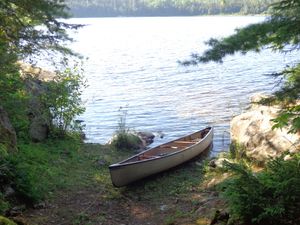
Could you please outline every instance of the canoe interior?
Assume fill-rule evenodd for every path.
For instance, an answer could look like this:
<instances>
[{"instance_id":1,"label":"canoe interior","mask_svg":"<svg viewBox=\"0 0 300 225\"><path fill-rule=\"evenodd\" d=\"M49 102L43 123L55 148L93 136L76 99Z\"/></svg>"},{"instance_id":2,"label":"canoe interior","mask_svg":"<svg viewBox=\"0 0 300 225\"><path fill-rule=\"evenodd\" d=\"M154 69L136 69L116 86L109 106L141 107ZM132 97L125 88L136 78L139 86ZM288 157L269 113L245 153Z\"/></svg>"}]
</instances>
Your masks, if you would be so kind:
<instances>
[{"instance_id":1,"label":"canoe interior","mask_svg":"<svg viewBox=\"0 0 300 225\"><path fill-rule=\"evenodd\" d=\"M119 164L128 163L142 161L152 159L163 157L173 153L187 149L191 146L196 144L200 142L209 132L212 128L209 127L205 129L192 134L175 140L158 146L141 153L130 158L122 162Z\"/></svg>"}]
</instances>

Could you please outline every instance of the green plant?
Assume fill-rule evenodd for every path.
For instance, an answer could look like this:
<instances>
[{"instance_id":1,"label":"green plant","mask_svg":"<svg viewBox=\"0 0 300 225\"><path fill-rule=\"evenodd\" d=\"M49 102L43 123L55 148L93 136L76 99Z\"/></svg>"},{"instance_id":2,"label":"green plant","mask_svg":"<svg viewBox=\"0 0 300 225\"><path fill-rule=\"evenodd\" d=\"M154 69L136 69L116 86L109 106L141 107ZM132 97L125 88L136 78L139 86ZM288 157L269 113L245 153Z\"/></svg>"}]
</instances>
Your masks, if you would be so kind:
<instances>
[{"instance_id":1,"label":"green plant","mask_svg":"<svg viewBox=\"0 0 300 225\"><path fill-rule=\"evenodd\" d=\"M236 164L226 163L226 167L236 175L234 177L224 182L222 186L224 189L224 196L228 203L232 219L234 220L241 221L246 224L252 224L271 225L279 224L283 225L294 224L299 224L300 220L300 188L300 159L297 155L291 160L285 161L281 158L276 159L268 163L265 170L259 173L254 173L243 164Z\"/></svg>"},{"instance_id":2,"label":"green plant","mask_svg":"<svg viewBox=\"0 0 300 225\"><path fill-rule=\"evenodd\" d=\"M118 133L112 142L112 144L115 148L120 149L129 149L127 150L134 149L138 149L140 144L141 144L141 140L136 136L132 134L128 133Z\"/></svg>"},{"instance_id":3,"label":"green plant","mask_svg":"<svg viewBox=\"0 0 300 225\"><path fill-rule=\"evenodd\" d=\"M16 223L9 219L5 217L1 216L0 217L0 225L18 225Z\"/></svg>"},{"instance_id":4,"label":"green plant","mask_svg":"<svg viewBox=\"0 0 300 225\"><path fill-rule=\"evenodd\" d=\"M19 143L18 147L20 151L16 155L8 157L9 172L10 172L9 180L10 184L16 192L17 196L22 200L24 200L28 203L34 203L39 201L50 195L52 191L60 187L64 187L67 185L64 176L66 176L66 171L72 171L72 167L68 169L64 166L71 165L77 160L78 149L80 145L80 140L73 137L66 136L65 138L61 139L48 140L44 143Z\"/></svg>"},{"instance_id":5,"label":"green plant","mask_svg":"<svg viewBox=\"0 0 300 225\"><path fill-rule=\"evenodd\" d=\"M121 106L119 110L120 114L120 115L118 123L118 127L115 133L116 133L116 136L113 138L112 145L118 149L139 149L140 146L142 141L141 142L140 138L130 132L129 128L128 128L126 123L127 115L127 111L126 107L124 110Z\"/></svg>"},{"instance_id":6,"label":"green plant","mask_svg":"<svg viewBox=\"0 0 300 225\"><path fill-rule=\"evenodd\" d=\"M82 88L85 87L85 80L83 79L82 70L80 66L76 66L72 69L66 69L63 73L58 73L56 79L47 83L48 92L42 96L42 100L46 106L46 108L50 109L50 116L52 120L53 125L51 130L53 134L57 133L60 136L64 136L67 131L71 131L75 130L80 131L81 127L75 122L75 118L79 115L83 113L85 109L82 105L81 95L82 93Z\"/></svg>"},{"instance_id":7,"label":"green plant","mask_svg":"<svg viewBox=\"0 0 300 225\"><path fill-rule=\"evenodd\" d=\"M0 215L4 215L5 213L9 208L10 204L9 205L8 201L5 200L3 195L0 191Z\"/></svg>"}]
</instances>

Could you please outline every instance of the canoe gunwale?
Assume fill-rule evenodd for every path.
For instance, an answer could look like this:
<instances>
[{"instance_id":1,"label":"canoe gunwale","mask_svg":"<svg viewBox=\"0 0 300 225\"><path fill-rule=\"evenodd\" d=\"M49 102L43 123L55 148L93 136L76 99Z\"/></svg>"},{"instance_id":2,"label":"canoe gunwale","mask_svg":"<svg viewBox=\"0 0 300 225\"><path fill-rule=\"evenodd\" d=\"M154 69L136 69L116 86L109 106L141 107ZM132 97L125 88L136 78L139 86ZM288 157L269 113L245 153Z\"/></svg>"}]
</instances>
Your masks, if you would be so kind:
<instances>
[{"instance_id":1,"label":"canoe gunwale","mask_svg":"<svg viewBox=\"0 0 300 225\"><path fill-rule=\"evenodd\" d=\"M204 142L206 138L210 135L211 132L213 132L213 127L207 127L199 131L198 131L194 133L193 134L200 132L206 129L210 129L204 137L202 138L197 142L193 143L193 144L186 147L177 151L157 157L153 158L145 159L137 161L127 162L126 164L126 161L129 161L134 158L142 155L147 152L152 150L162 145L159 145L155 147L145 151L137 154L120 162L110 165L109 168L111 170L117 169L121 167L124 167L136 164L141 164L147 162L158 160L161 160L165 158L170 157L183 152L190 148L192 148L197 145L201 144L201 142ZM167 145L171 143L173 143L182 138L179 138L172 141L162 144L163 145ZM192 135L192 134L189 135L183 137L186 137Z\"/></svg>"}]
</instances>

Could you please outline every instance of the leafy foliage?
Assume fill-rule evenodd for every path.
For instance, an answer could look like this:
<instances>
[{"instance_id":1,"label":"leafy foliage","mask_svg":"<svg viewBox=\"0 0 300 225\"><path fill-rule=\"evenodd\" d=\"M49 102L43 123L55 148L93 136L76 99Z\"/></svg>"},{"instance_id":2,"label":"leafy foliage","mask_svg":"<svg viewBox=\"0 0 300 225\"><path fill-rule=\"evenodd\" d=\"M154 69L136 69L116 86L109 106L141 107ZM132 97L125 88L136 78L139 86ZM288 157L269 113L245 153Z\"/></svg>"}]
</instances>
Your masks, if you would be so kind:
<instances>
[{"instance_id":1,"label":"leafy foliage","mask_svg":"<svg viewBox=\"0 0 300 225\"><path fill-rule=\"evenodd\" d=\"M72 166L75 161L79 160L77 156L80 143L79 139L68 136L63 139L49 140L44 143L19 143L19 150L18 154L12 155L8 155L0 159L0 214L4 215L6 211L10 208L10 204L14 205L16 201L20 201L30 204L38 202L51 195L51 191L56 188L63 187L67 185L63 177L71 174L70 169L66 166ZM12 196L4 197L3 192L5 191L5 187L11 187L16 193Z\"/></svg>"},{"instance_id":2,"label":"leafy foliage","mask_svg":"<svg viewBox=\"0 0 300 225\"><path fill-rule=\"evenodd\" d=\"M28 113L30 93L28 93L24 83L24 79L21 75L18 61L26 59L27 61L35 62L37 57L47 55L47 59L61 68L66 68L68 65L68 57L77 56L72 50L65 47L65 43L72 40L67 33L67 29L76 29L81 26L69 24L58 18L67 18L68 14L66 13L67 7L62 0L0 0L0 104L8 114L13 126L18 134L19 152L11 156L4 151L2 145L0 145L0 213L1 215L9 206L3 194L5 185L11 185L19 196L32 202L39 200L48 194L53 186L50 179L59 172L58 167L52 159L52 155L59 156L71 148L77 141L72 141L62 148L59 153L54 151L59 147L57 145L50 147L50 141L46 144L34 144L29 142L26 138L28 134L29 122L29 117ZM81 90L79 86L84 83L80 72L72 71L67 69L63 72L59 72L59 80L48 83L52 94L45 97L48 111L50 106L54 115L54 119L60 120L59 127L64 131L70 128L74 117L83 111L80 100ZM47 180L42 180L44 176Z\"/></svg>"},{"instance_id":3,"label":"leafy foliage","mask_svg":"<svg viewBox=\"0 0 300 225\"><path fill-rule=\"evenodd\" d=\"M224 189L224 196L228 202L231 215L234 220L239 220L247 224L283 224L298 224L300 221L299 214L300 216L300 191L299 187L300 183L300 169L299 164L300 160L299 155L290 160L284 161L282 157L269 162L265 170L258 173L254 173L243 164L236 164L226 163L226 167L235 174L235 176L223 184Z\"/></svg>"},{"instance_id":4,"label":"leafy foliage","mask_svg":"<svg viewBox=\"0 0 300 225\"><path fill-rule=\"evenodd\" d=\"M58 74L55 80L51 81L47 83L47 93L43 94L42 100L50 110L50 116L52 119L53 123L52 132L57 128L59 132L62 136L69 130L77 129L75 121L75 117L83 113L85 109L82 105L81 97L82 89L85 85L85 81L83 78L82 72L84 72L79 69L82 67L76 67L72 70L67 68L64 72Z\"/></svg>"},{"instance_id":5,"label":"leafy foliage","mask_svg":"<svg viewBox=\"0 0 300 225\"><path fill-rule=\"evenodd\" d=\"M43 50L60 52L65 53L72 53L69 49L64 47L61 42L69 41L72 39L66 34L66 29L73 28L78 28L78 25L73 25L57 20L57 18L67 18L68 14L65 12L66 8L64 1L58 0L51 0L53 1L45 0L2 0L0 3L0 41L4 43L9 43L9 46L6 46L8 53L16 52L19 57L36 54Z\"/></svg>"}]
</instances>

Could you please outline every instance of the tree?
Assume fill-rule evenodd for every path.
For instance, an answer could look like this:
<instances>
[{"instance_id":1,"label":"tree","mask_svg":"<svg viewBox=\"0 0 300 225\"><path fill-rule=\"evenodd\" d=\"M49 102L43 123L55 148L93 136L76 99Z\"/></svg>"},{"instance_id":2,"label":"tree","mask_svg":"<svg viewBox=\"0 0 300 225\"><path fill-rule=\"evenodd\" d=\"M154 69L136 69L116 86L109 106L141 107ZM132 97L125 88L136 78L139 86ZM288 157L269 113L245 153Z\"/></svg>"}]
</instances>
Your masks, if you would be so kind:
<instances>
[{"instance_id":1,"label":"tree","mask_svg":"<svg viewBox=\"0 0 300 225\"><path fill-rule=\"evenodd\" d=\"M61 70L64 71L68 65L68 58L72 56L78 56L72 50L64 46L65 42L72 41L66 30L79 28L81 25L70 24L60 19L67 18L70 16L66 12L68 9L63 0L1 0L0 3L0 100L1 104L9 114L10 118L18 132L19 127L24 133L28 127L28 117L26 114L26 100L26 88L20 78L19 67L16 61L26 59L31 61L35 61L35 57L46 55L49 62L57 63ZM78 96L77 90L65 87L68 92L64 93L71 96L75 91ZM69 75L68 80L77 80L77 73L73 77ZM65 101L70 104L69 107L77 108L78 104L71 105L71 101ZM58 91L55 97L60 98ZM79 96L75 101L80 101ZM64 72L58 72L58 76ZM64 99L68 99L68 96L64 96ZM83 111L80 109L77 114ZM16 103L19 107L14 107ZM59 83L62 79L58 79Z\"/></svg>"},{"instance_id":2,"label":"tree","mask_svg":"<svg viewBox=\"0 0 300 225\"><path fill-rule=\"evenodd\" d=\"M75 29L79 27L79 25L74 25L63 22L56 18L67 18L68 14L65 12L67 8L63 1L59 0L2 0L0 3L0 39L1 43L10 43L7 47L7 52L16 52L19 58L39 53L43 50L52 51L56 51L62 53L73 53L67 48L63 47L62 42L71 41L71 39L66 32L67 29Z\"/></svg>"},{"instance_id":3,"label":"tree","mask_svg":"<svg viewBox=\"0 0 300 225\"><path fill-rule=\"evenodd\" d=\"M185 65L195 65L199 63L205 63L211 61L222 63L224 58L228 55L232 55L238 52L245 54L250 51L258 52L267 47L276 52L282 52L295 51L300 49L300 0L282 0L271 5L270 12L270 16L263 22L251 25L241 29L237 29L234 35L219 39L212 38L208 41L209 49L202 54L193 54L190 60L182 62ZM300 63L292 67L285 70L279 73L273 74L276 76L285 76L285 82L282 87L281 90L275 93L275 97L268 99L269 103L277 101L283 104L283 109L280 115L273 121L277 124L273 127L281 127L291 125L290 132L296 132L300 130L300 106L295 103L299 100L300 92Z\"/></svg>"}]
</instances>

